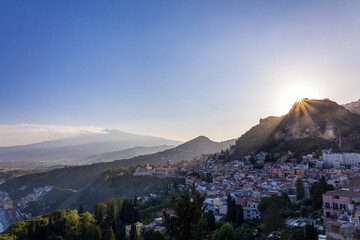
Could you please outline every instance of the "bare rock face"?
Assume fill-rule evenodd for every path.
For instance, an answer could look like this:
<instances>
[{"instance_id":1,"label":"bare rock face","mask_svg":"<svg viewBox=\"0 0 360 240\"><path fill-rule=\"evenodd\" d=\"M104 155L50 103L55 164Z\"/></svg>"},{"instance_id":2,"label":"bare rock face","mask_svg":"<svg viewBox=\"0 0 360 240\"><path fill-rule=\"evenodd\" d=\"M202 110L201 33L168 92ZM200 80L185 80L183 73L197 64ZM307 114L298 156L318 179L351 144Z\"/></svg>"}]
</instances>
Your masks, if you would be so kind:
<instances>
[{"instance_id":1,"label":"bare rock face","mask_svg":"<svg viewBox=\"0 0 360 240\"><path fill-rule=\"evenodd\" d=\"M359 100L354 102L348 103L343 105L346 109L353 113L360 114L360 98Z\"/></svg>"}]
</instances>

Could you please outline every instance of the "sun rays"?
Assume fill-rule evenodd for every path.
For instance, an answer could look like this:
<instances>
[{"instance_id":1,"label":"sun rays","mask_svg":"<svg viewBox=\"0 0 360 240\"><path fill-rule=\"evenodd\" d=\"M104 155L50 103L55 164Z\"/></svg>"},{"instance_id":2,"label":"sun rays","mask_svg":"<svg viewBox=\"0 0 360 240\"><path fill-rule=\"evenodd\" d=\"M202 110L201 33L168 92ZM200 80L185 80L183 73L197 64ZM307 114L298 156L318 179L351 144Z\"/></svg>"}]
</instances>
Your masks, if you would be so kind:
<instances>
[{"instance_id":1,"label":"sun rays","mask_svg":"<svg viewBox=\"0 0 360 240\"><path fill-rule=\"evenodd\" d=\"M288 87L283 92L283 93L278 95L278 102L277 106L278 110L278 115L282 115L288 113L290 108L290 111L295 102L298 105L299 109L299 113L301 113L300 109L301 110L302 110L307 117L310 117L309 112L309 108L311 112L313 110L314 110L307 102L312 101L306 98L316 99L320 99L320 95L317 91L312 88L308 86L298 85L300 86L296 86Z\"/></svg>"}]
</instances>

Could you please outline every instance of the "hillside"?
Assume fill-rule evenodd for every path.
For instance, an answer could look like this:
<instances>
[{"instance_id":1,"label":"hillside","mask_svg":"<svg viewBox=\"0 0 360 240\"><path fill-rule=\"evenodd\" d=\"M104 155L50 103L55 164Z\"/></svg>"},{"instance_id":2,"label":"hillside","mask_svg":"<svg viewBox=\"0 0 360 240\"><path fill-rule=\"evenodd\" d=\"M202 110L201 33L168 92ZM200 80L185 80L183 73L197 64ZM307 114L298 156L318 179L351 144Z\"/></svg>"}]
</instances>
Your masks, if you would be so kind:
<instances>
[{"instance_id":1,"label":"hillside","mask_svg":"<svg viewBox=\"0 0 360 240\"><path fill-rule=\"evenodd\" d=\"M88 134L62 139L21 146L3 147L0 148L0 167L21 167L36 168L45 167L73 165L87 164L101 161L102 157L99 159L93 156L108 153L107 159L110 160L129 158L139 155L154 153L168 148L155 148L152 150L148 148L140 148L140 147L150 147L168 145L168 146L178 146L181 142L157 137L145 136L122 132L118 130L106 130L105 133ZM112 153L116 151L122 151L126 149L130 149L124 153L114 154ZM110 157L112 154L114 158ZM134 150L135 147L139 147Z\"/></svg>"},{"instance_id":2,"label":"hillside","mask_svg":"<svg viewBox=\"0 0 360 240\"><path fill-rule=\"evenodd\" d=\"M329 100L315 100L303 99L302 101L296 102L287 114L281 117L271 117L261 120L259 124L252 128L237 140L234 148L235 156L239 156L260 150L271 151L278 151L297 150L296 145L303 145L303 151L307 151L314 148L314 146L319 146L323 148L330 147L337 147L342 150L355 150L360 148L360 116L351 112L334 102Z\"/></svg>"},{"instance_id":3,"label":"hillside","mask_svg":"<svg viewBox=\"0 0 360 240\"><path fill-rule=\"evenodd\" d=\"M122 198L128 198L132 199L136 196L141 197L153 193L157 193L166 190L168 186L175 183L180 185L184 181L180 178L167 178L151 176L138 176L134 177L128 176L120 176L116 179L112 179L108 181L104 181L106 174L104 173L88 186L67 199L67 201L63 201L63 203L58 205L58 210L70 208L71 209L77 209L82 203L86 210L91 211L98 202L103 202L107 198L122 196Z\"/></svg>"},{"instance_id":4,"label":"hillside","mask_svg":"<svg viewBox=\"0 0 360 240\"><path fill-rule=\"evenodd\" d=\"M359 100L354 102L348 103L343 105L346 109L353 113L359 114L360 116L360 98Z\"/></svg>"},{"instance_id":5,"label":"hillside","mask_svg":"<svg viewBox=\"0 0 360 240\"><path fill-rule=\"evenodd\" d=\"M169 149L176 147L172 145L160 145L162 146L147 147L143 147L139 146L131 148L118 151L110 152L99 154L93 155L79 161L78 162L79 166L81 164L88 164L100 162L108 162L116 160L127 159L135 157L141 155L146 155L155 153Z\"/></svg>"},{"instance_id":6,"label":"hillside","mask_svg":"<svg viewBox=\"0 0 360 240\"><path fill-rule=\"evenodd\" d=\"M83 188L101 175L106 169L111 168L128 167L138 165L144 165L148 163L153 164L159 164L167 162L169 160L173 161L190 160L197 156L218 152L229 147L231 143L234 144L235 140L231 140L223 142L215 142L205 137L198 137L177 147L153 154L139 156L129 159L103 163L97 163L89 165L78 166L74 166L56 169L51 171L37 174L31 174L19 177L6 182L0 186L0 190L9 192L13 198L18 198L25 195L35 187L38 187L46 185L54 186L60 188L79 190ZM19 190L24 186L28 187L24 190Z\"/></svg>"}]
</instances>

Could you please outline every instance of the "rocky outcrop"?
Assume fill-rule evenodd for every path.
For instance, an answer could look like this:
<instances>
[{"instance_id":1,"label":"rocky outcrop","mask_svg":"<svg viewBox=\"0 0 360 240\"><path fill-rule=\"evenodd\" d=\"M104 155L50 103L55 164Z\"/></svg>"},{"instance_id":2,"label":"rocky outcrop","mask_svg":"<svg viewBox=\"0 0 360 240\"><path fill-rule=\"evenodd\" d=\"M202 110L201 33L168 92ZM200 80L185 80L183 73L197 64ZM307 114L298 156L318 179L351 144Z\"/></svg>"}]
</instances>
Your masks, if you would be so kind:
<instances>
[{"instance_id":1,"label":"rocky outcrop","mask_svg":"<svg viewBox=\"0 0 360 240\"><path fill-rule=\"evenodd\" d=\"M359 100L354 102L348 103L343 105L346 109L353 113L360 114L360 98Z\"/></svg>"}]
</instances>

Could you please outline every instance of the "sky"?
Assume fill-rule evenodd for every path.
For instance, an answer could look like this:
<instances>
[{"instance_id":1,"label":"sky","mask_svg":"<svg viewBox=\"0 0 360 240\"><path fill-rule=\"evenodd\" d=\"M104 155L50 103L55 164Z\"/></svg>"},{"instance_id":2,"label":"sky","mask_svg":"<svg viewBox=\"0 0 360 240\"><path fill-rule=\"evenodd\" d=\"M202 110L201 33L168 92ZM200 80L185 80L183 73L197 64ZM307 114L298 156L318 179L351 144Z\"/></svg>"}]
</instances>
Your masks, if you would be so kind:
<instances>
[{"instance_id":1,"label":"sky","mask_svg":"<svg viewBox=\"0 0 360 240\"><path fill-rule=\"evenodd\" d=\"M57 133L69 128L77 132L98 130L110 128L134 133L164 137L184 141L203 135L218 141L239 137L261 119L271 115L281 115L286 113L297 98L329 98L341 104L358 100L360 96L360 1L319 0L313 1L263 0L235 1L147 1L0 1L0 144L8 145L33 141L28 132L29 126L42 130L52 129Z\"/></svg>"}]
</instances>

